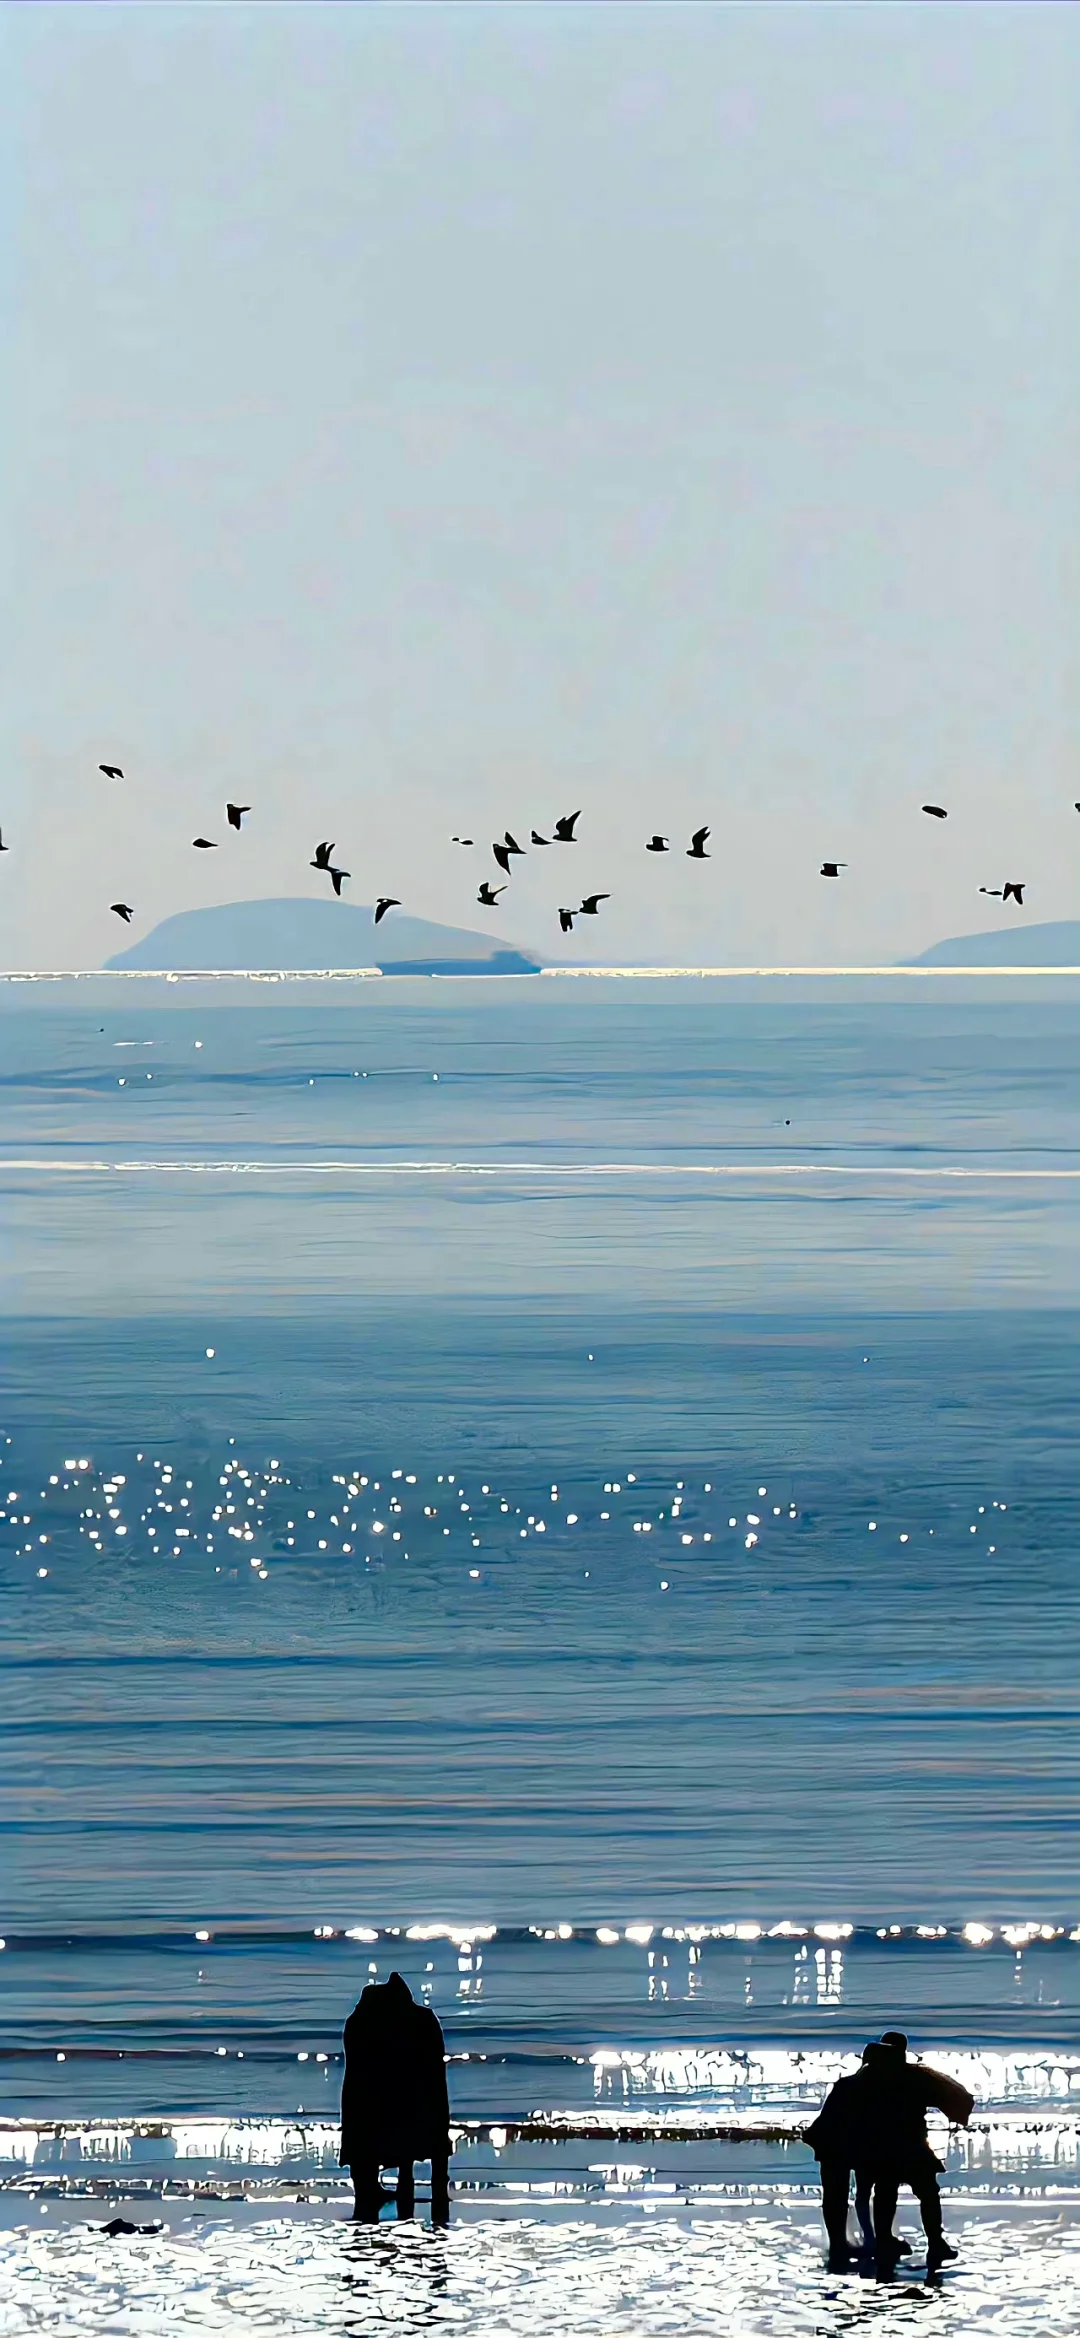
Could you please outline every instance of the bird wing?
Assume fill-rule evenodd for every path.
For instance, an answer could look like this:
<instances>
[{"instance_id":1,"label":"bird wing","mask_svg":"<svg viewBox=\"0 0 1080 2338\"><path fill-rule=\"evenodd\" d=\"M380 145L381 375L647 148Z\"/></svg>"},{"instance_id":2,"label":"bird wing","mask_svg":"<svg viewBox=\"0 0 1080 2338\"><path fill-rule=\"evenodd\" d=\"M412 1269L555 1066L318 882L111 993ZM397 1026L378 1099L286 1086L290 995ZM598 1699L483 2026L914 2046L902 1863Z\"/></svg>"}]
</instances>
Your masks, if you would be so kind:
<instances>
[{"instance_id":1,"label":"bird wing","mask_svg":"<svg viewBox=\"0 0 1080 2338\"><path fill-rule=\"evenodd\" d=\"M576 841L573 833L575 824L580 815L580 809L569 815L563 816L555 823L556 833L560 841Z\"/></svg>"},{"instance_id":2,"label":"bird wing","mask_svg":"<svg viewBox=\"0 0 1080 2338\"><path fill-rule=\"evenodd\" d=\"M495 844L492 848L494 857L498 865L505 873L509 874L509 850L505 845Z\"/></svg>"},{"instance_id":3,"label":"bird wing","mask_svg":"<svg viewBox=\"0 0 1080 2338\"><path fill-rule=\"evenodd\" d=\"M710 827L706 825L700 828L692 834L692 845L698 851L703 847L711 832Z\"/></svg>"},{"instance_id":4,"label":"bird wing","mask_svg":"<svg viewBox=\"0 0 1080 2338\"><path fill-rule=\"evenodd\" d=\"M551 840L540 836L534 828L531 832L531 840L534 845L543 846L550 844Z\"/></svg>"}]
</instances>

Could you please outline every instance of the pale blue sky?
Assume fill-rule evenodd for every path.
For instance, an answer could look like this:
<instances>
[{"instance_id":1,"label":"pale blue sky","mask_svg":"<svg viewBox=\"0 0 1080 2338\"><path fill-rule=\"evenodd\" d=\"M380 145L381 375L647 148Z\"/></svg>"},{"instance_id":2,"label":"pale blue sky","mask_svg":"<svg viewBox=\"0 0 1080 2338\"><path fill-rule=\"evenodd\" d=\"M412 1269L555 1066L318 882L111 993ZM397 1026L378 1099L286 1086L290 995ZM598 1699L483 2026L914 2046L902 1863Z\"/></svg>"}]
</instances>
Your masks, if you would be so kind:
<instances>
[{"instance_id":1,"label":"pale blue sky","mask_svg":"<svg viewBox=\"0 0 1080 2338\"><path fill-rule=\"evenodd\" d=\"M0 960L10 965L96 964L123 941L108 901L134 902L137 933L172 911L214 899L320 890L306 864L316 837L336 838L359 900L385 889L419 914L473 926L481 858L450 847L452 830L489 838L584 806L574 882L615 896L567 954L711 962L883 960L995 921L977 886L1026 877L1031 921L1076 914L1080 474L1080 17L1043 5L327 7L25 6L4 11L5 207L16 231L5 278L12 616L0 824ZM554 906L570 895L569 855L524 861L491 931L559 953ZM715 831L707 868L643 855L654 825L681 835L702 820ZM257 808L227 853L192 854L232 793ZM851 862L839 885L816 876L823 855ZM99 759L126 766L123 788L96 777ZM924 798L950 805L947 825L921 818Z\"/></svg>"}]
</instances>

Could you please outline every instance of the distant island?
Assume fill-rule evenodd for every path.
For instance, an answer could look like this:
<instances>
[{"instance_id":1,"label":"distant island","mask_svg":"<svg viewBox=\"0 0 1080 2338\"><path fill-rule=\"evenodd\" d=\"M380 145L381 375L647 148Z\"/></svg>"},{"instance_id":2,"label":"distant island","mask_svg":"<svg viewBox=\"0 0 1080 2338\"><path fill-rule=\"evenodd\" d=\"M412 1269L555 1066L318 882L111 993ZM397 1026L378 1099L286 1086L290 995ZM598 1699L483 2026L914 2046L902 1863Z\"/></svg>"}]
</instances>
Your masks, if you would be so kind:
<instances>
[{"instance_id":1,"label":"distant island","mask_svg":"<svg viewBox=\"0 0 1080 2338\"><path fill-rule=\"evenodd\" d=\"M501 944L495 934L446 926L393 911L375 928L371 907L329 900L283 898L243 901L180 913L165 919L137 942L106 960L106 970L208 972L377 970L387 975L537 975L547 962L536 953ZM1080 920L1051 923L1021 925L947 939L901 965L943 968L1033 966L1080 967Z\"/></svg>"},{"instance_id":2,"label":"distant island","mask_svg":"<svg viewBox=\"0 0 1080 2338\"><path fill-rule=\"evenodd\" d=\"M536 974L544 961L521 950L500 945L495 935L442 925L391 911L376 929L371 907L335 901L284 898L243 901L171 915L130 947L106 960L106 970L221 971L376 969L388 974Z\"/></svg>"},{"instance_id":3,"label":"distant island","mask_svg":"<svg viewBox=\"0 0 1080 2338\"><path fill-rule=\"evenodd\" d=\"M1049 967L1080 966L1080 920L1014 926L1008 929L968 934L938 943L918 957L902 962L913 966L1044 966Z\"/></svg>"}]
</instances>

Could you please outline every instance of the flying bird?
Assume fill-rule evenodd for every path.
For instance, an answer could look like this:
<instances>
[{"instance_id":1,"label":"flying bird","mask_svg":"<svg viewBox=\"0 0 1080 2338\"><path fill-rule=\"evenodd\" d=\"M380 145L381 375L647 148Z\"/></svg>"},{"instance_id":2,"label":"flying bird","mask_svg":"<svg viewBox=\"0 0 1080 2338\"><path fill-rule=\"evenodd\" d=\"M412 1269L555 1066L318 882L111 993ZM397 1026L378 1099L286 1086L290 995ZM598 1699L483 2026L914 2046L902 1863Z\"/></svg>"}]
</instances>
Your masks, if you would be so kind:
<instances>
[{"instance_id":1,"label":"flying bird","mask_svg":"<svg viewBox=\"0 0 1080 2338\"><path fill-rule=\"evenodd\" d=\"M374 916L374 924L378 925L389 909L392 907L401 905L400 901L393 897L378 897L376 904Z\"/></svg>"},{"instance_id":2,"label":"flying bird","mask_svg":"<svg viewBox=\"0 0 1080 2338\"><path fill-rule=\"evenodd\" d=\"M497 843L492 846L493 855L499 867L509 876L510 872L510 848L503 844Z\"/></svg>"},{"instance_id":3,"label":"flying bird","mask_svg":"<svg viewBox=\"0 0 1080 2338\"><path fill-rule=\"evenodd\" d=\"M558 912L561 930L565 933L572 932L575 913L565 908L560 908Z\"/></svg>"},{"instance_id":4,"label":"flying bird","mask_svg":"<svg viewBox=\"0 0 1080 2338\"><path fill-rule=\"evenodd\" d=\"M580 816L580 810L570 815L564 816L557 820L554 827L554 841L572 843L577 841L574 832L575 823Z\"/></svg>"},{"instance_id":5,"label":"flying bird","mask_svg":"<svg viewBox=\"0 0 1080 2338\"><path fill-rule=\"evenodd\" d=\"M124 776L123 770L117 766L99 764L98 769L111 780L122 780Z\"/></svg>"},{"instance_id":6,"label":"flying bird","mask_svg":"<svg viewBox=\"0 0 1080 2338\"><path fill-rule=\"evenodd\" d=\"M325 872L330 872L330 856L335 848L333 843L324 841L316 845L314 858L309 864L312 868Z\"/></svg>"},{"instance_id":7,"label":"flying bird","mask_svg":"<svg viewBox=\"0 0 1080 2338\"><path fill-rule=\"evenodd\" d=\"M506 887L502 886L493 889L489 881L483 880L480 886L477 898L479 904L490 907L497 906L498 897Z\"/></svg>"},{"instance_id":8,"label":"flying bird","mask_svg":"<svg viewBox=\"0 0 1080 2338\"><path fill-rule=\"evenodd\" d=\"M110 905L111 910L126 923L131 922L133 915L133 909L127 904L120 902L116 902Z\"/></svg>"},{"instance_id":9,"label":"flying bird","mask_svg":"<svg viewBox=\"0 0 1080 2338\"><path fill-rule=\"evenodd\" d=\"M343 880L350 879L351 873L336 867L330 867L327 873L330 875L335 896L340 898Z\"/></svg>"},{"instance_id":10,"label":"flying bird","mask_svg":"<svg viewBox=\"0 0 1080 2338\"><path fill-rule=\"evenodd\" d=\"M831 878L838 878L841 869L845 868L848 864L829 861L824 861L821 865L820 873L822 877Z\"/></svg>"},{"instance_id":11,"label":"flying bird","mask_svg":"<svg viewBox=\"0 0 1080 2338\"><path fill-rule=\"evenodd\" d=\"M982 894L1001 899L1005 902L1011 899L1015 900L1019 906L1023 906L1023 897L1026 881L1020 882L1007 882L1003 888L988 888L980 886L979 890Z\"/></svg>"},{"instance_id":12,"label":"flying bird","mask_svg":"<svg viewBox=\"0 0 1080 2338\"><path fill-rule=\"evenodd\" d=\"M611 897L605 893L598 893L584 898L580 904L577 914L597 915L600 902Z\"/></svg>"},{"instance_id":13,"label":"flying bird","mask_svg":"<svg viewBox=\"0 0 1080 2338\"><path fill-rule=\"evenodd\" d=\"M193 848L201 850L212 849L218 848L215 841L209 840L204 837L198 836L193 841Z\"/></svg>"},{"instance_id":14,"label":"flying bird","mask_svg":"<svg viewBox=\"0 0 1080 2338\"><path fill-rule=\"evenodd\" d=\"M523 856L524 852L524 848L517 844L509 831L504 831L504 838L507 851L514 855Z\"/></svg>"},{"instance_id":15,"label":"flying bird","mask_svg":"<svg viewBox=\"0 0 1080 2338\"><path fill-rule=\"evenodd\" d=\"M940 819L946 819L948 815L946 808L931 804L925 804L921 807L924 814Z\"/></svg>"},{"instance_id":16,"label":"flying bird","mask_svg":"<svg viewBox=\"0 0 1080 2338\"><path fill-rule=\"evenodd\" d=\"M251 807L227 803L226 808L227 818L230 825L239 832L243 816L251 811Z\"/></svg>"},{"instance_id":17,"label":"flying bird","mask_svg":"<svg viewBox=\"0 0 1080 2338\"><path fill-rule=\"evenodd\" d=\"M454 835L450 840L460 846L472 846L475 840L471 838L462 836Z\"/></svg>"},{"instance_id":18,"label":"flying bird","mask_svg":"<svg viewBox=\"0 0 1080 2338\"><path fill-rule=\"evenodd\" d=\"M685 856L701 860L710 856L705 850L705 845L711 831L707 825L693 832L690 846Z\"/></svg>"},{"instance_id":19,"label":"flying bird","mask_svg":"<svg viewBox=\"0 0 1080 2338\"><path fill-rule=\"evenodd\" d=\"M669 848L669 842L666 836L655 834L647 843L645 849L651 853L666 853Z\"/></svg>"},{"instance_id":20,"label":"flying bird","mask_svg":"<svg viewBox=\"0 0 1080 2338\"><path fill-rule=\"evenodd\" d=\"M548 846L553 841L542 836L533 828L531 832L531 841L534 846ZM1076 807L1080 811L1080 804Z\"/></svg>"}]
</instances>

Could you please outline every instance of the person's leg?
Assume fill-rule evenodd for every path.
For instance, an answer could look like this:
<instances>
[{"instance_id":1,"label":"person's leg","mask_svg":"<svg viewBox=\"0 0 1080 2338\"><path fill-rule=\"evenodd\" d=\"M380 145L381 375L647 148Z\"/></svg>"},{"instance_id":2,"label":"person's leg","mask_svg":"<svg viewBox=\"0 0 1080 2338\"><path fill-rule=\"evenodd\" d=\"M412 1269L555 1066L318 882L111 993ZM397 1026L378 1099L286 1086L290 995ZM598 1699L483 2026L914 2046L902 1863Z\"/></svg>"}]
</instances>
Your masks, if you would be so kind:
<instances>
[{"instance_id":1,"label":"person's leg","mask_svg":"<svg viewBox=\"0 0 1080 2338\"><path fill-rule=\"evenodd\" d=\"M956 2257L957 2252L944 2238L940 2195L936 2174L921 2175L917 2194L921 2216L927 2240L927 2271L933 2273L944 2263Z\"/></svg>"},{"instance_id":2,"label":"person's leg","mask_svg":"<svg viewBox=\"0 0 1080 2338\"><path fill-rule=\"evenodd\" d=\"M894 2271L898 2253L893 2236L893 2229L898 2197L898 2181L893 2175L879 2173L876 2177L873 2197L876 2267L879 2277L887 2277Z\"/></svg>"},{"instance_id":3,"label":"person's leg","mask_svg":"<svg viewBox=\"0 0 1080 2338\"><path fill-rule=\"evenodd\" d=\"M822 2213L829 2244L829 2262L833 2269L845 2269L851 2256L847 2230L850 2168L846 2161L828 2158L821 2161Z\"/></svg>"},{"instance_id":4,"label":"person's leg","mask_svg":"<svg viewBox=\"0 0 1080 2338\"><path fill-rule=\"evenodd\" d=\"M855 2209L864 2248L868 2252L874 2248L874 2237L872 2203L873 2177L865 2168L857 2167L855 2173Z\"/></svg>"},{"instance_id":5,"label":"person's leg","mask_svg":"<svg viewBox=\"0 0 1080 2338\"><path fill-rule=\"evenodd\" d=\"M448 2161L447 2157L433 2158L431 2162L431 2209L433 2225L445 2225L449 2220L449 2182Z\"/></svg>"},{"instance_id":6,"label":"person's leg","mask_svg":"<svg viewBox=\"0 0 1080 2338\"><path fill-rule=\"evenodd\" d=\"M415 2213L414 2163L410 2160L399 2163L397 2178L396 2211L398 2219L411 2219Z\"/></svg>"},{"instance_id":7,"label":"person's leg","mask_svg":"<svg viewBox=\"0 0 1080 2338\"><path fill-rule=\"evenodd\" d=\"M864 2248L868 2253L874 2252L875 2244L872 2198L873 2176L869 2171L857 2168L855 2202L857 2218L861 2229ZM897 2235L894 2229L891 2236L893 2250L898 2255L906 2256L911 2254L911 2243Z\"/></svg>"},{"instance_id":8,"label":"person's leg","mask_svg":"<svg viewBox=\"0 0 1080 2338\"><path fill-rule=\"evenodd\" d=\"M380 2167L377 2160L353 2161L351 2171L354 2193L354 2220L377 2222L380 2208L386 2196L380 2184Z\"/></svg>"}]
</instances>

